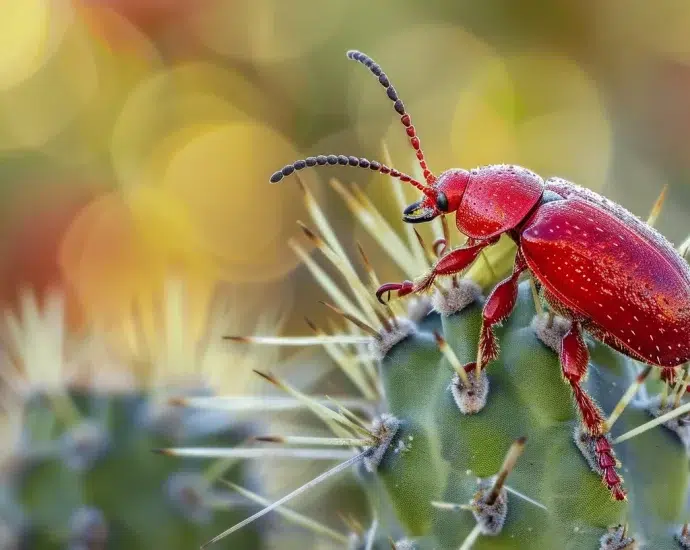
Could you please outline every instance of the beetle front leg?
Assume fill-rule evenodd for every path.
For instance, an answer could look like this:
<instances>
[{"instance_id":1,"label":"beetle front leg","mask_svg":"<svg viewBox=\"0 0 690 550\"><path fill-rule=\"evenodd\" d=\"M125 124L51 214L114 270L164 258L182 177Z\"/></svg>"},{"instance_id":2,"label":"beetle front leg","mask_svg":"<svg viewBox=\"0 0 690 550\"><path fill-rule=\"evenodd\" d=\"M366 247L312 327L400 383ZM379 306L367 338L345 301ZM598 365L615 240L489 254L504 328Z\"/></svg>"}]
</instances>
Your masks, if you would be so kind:
<instances>
[{"instance_id":1,"label":"beetle front leg","mask_svg":"<svg viewBox=\"0 0 690 550\"><path fill-rule=\"evenodd\" d=\"M484 306L482 314L483 318L480 333L477 359L479 369L484 368L488 363L497 358L499 351L498 344L493 330L494 326L499 325L510 315L516 305L518 290L518 282L520 275L527 267L526 263L520 251L518 251L513 269L512 275L497 285L491 293Z\"/></svg>"},{"instance_id":2,"label":"beetle front leg","mask_svg":"<svg viewBox=\"0 0 690 550\"><path fill-rule=\"evenodd\" d=\"M616 463L610 443L604 434L604 424L602 415L598 407L581 386L580 383L586 374L589 360L589 353L578 322L574 321L562 341L560 359L563 375L570 384L580 413L585 430L592 436L597 463L602 473L602 478L615 500L625 500L625 492L621 486L622 480L616 471Z\"/></svg>"},{"instance_id":3,"label":"beetle front leg","mask_svg":"<svg viewBox=\"0 0 690 550\"><path fill-rule=\"evenodd\" d=\"M387 283L383 285L377 290L376 295L378 300L383 303L382 296L391 292L397 292L398 297L403 297L407 295L426 291L431 287L438 276L447 276L454 275L463 271L467 268L474 262L481 251L488 246L495 244L498 240L498 236L492 239L476 242L472 240L470 245L451 251L440 258L429 273L414 283L411 281L405 281L401 283Z\"/></svg>"}]
</instances>

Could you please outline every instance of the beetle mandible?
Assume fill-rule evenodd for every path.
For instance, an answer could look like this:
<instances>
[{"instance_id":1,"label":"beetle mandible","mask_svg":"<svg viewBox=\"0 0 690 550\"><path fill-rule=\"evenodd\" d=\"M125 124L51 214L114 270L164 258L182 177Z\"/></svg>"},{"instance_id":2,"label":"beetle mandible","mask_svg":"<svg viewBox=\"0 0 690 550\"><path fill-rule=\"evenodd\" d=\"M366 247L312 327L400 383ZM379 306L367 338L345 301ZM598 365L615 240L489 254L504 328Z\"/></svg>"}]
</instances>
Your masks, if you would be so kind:
<instances>
[{"instance_id":1,"label":"beetle mandible","mask_svg":"<svg viewBox=\"0 0 690 550\"><path fill-rule=\"evenodd\" d=\"M383 284L376 293L378 300L394 291L400 297L429 290L436 277L458 274L470 266L484 248L495 244L504 233L516 243L517 249L512 275L498 284L485 301L479 342L478 365L472 363L465 367L482 369L498 356L498 346L493 329L508 317L516 304L518 280L521 274L528 270L541 286L545 299L554 310L572 322L561 343L560 360L563 376L571 386L585 430L593 437L604 481L617 501L626 498L614 464L601 410L580 385L587 370L589 355L582 331L633 359L664 369L664 378L673 380L673 369L690 359L690 267L663 236L622 207L596 193L559 178L544 179L529 170L515 165L491 165L470 170L450 169L436 177L428 168L416 131L401 99L380 66L362 52L349 51L346 56L368 67L388 94L416 153L425 183L379 162L351 156L323 155L299 160L274 173L270 180L273 184L296 171L312 166L335 165L361 167L386 174L417 187L424 196L404 210L403 221L410 223L428 222L440 215L455 213L457 229L469 238L464 245L441 256L429 273L415 281Z\"/></svg>"}]
</instances>

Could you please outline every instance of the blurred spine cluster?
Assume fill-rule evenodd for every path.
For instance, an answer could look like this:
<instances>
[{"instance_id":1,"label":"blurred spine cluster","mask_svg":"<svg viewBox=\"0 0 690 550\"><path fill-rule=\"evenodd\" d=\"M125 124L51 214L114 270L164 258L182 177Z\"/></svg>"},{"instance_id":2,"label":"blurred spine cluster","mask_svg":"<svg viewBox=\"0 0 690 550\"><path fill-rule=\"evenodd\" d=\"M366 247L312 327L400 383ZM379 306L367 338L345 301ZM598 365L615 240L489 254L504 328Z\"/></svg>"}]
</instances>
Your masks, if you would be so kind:
<instances>
[{"instance_id":1,"label":"blurred spine cluster","mask_svg":"<svg viewBox=\"0 0 690 550\"><path fill-rule=\"evenodd\" d=\"M171 280L166 286L159 318L158 345L139 340L139 362L150 362L148 370L153 373L148 385L137 384L131 363L117 368L107 364L118 356L95 333L76 340L65 328L64 298L53 293L41 304L31 292L23 293L19 315L9 313L3 318L6 338L2 365L4 429L0 476L0 531L3 550L27 549L178 548L199 546L231 518L239 519L252 511L255 502L216 482L222 478L239 490L259 491L258 469L251 463L220 459L209 464L190 459L163 459L154 449L182 445L238 445L249 436L252 420L218 411L199 411L178 407L179 400L212 395L208 381L226 379L229 367L239 374L250 366L275 359L274 354L230 357L220 338L231 318L222 307L210 314L206 331L198 339L189 328L186 312L187 295L183 283ZM258 548L262 545L258 525L241 537L242 548ZM263 325L274 327L278 321L272 318Z\"/></svg>"}]
</instances>

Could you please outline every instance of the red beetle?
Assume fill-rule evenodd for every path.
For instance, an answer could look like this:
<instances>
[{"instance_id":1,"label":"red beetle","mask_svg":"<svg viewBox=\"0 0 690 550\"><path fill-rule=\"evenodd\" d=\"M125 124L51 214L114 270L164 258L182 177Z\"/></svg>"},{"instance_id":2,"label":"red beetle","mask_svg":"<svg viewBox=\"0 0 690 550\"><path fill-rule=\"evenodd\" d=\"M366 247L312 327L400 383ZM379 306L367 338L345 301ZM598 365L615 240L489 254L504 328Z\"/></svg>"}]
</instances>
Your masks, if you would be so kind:
<instances>
[{"instance_id":1,"label":"red beetle","mask_svg":"<svg viewBox=\"0 0 690 550\"><path fill-rule=\"evenodd\" d=\"M588 367L589 353L583 337L583 330L629 357L667 370L664 376L674 378L671 369L690 360L690 267L663 236L622 207L591 191L559 178L544 179L525 168L509 165L491 165L469 170L449 169L436 178L428 169L411 119L385 73L371 58L357 51L349 51L348 57L367 66L385 88L400 116L423 172L426 184L378 162L355 157L330 155L307 158L286 166L270 178L273 184L297 170L316 165L345 165L362 167L388 174L417 187L425 197L405 209L403 220L409 223L427 222L440 215L456 212L457 228L469 238L465 245L442 256L427 275L415 282L389 283L378 288L377 298L395 291L400 297L429 289L436 277L456 274L468 268L484 248L497 242L502 233L509 235L518 247L512 275L494 288L484 306L479 345L479 368L483 368L499 354L493 328L509 316L516 303L518 278L527 269L540 283L546 299L555 311L572 321L571 327L562 340L560 358L563 375L571 385L585 428L593 437L604 480L617 501L625 499L599 408L579 385Z\"/></svg>"}]
</instances>

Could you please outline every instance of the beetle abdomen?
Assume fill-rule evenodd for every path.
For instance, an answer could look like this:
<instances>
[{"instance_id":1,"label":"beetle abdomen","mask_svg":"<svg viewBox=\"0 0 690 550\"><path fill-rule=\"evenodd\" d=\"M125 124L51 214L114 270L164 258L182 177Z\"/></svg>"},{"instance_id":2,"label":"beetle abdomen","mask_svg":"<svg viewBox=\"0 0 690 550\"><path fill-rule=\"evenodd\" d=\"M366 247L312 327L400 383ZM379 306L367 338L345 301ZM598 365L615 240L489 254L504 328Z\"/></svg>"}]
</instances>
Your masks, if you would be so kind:
<instances>
[{"instance_id":1,"label":"beetle abdomen","mask_svg":"<svg viewBox=\"0 0 690 550\"><path fill-rule=\"evenodd\" d=\"M569 309L588 321L599 334L604 334L618 348L651 364L666 367L676 366L690 360L690 267L665 240L654 239L644 224L627 211L625 216L618 216L597 204L572 194L570 198L541 205L524 226L521 238L521 246L530 269L551 294Z\"/></svg>"}]
</instances>

